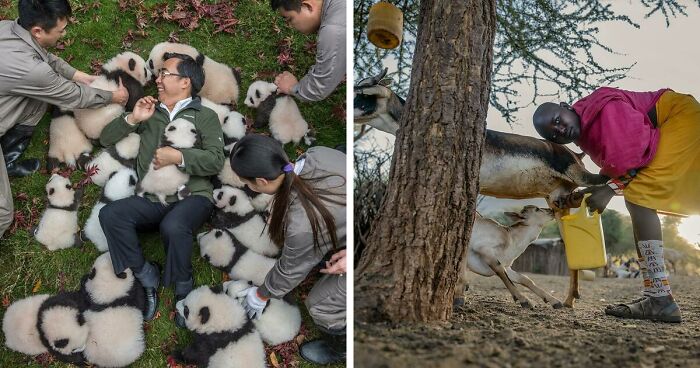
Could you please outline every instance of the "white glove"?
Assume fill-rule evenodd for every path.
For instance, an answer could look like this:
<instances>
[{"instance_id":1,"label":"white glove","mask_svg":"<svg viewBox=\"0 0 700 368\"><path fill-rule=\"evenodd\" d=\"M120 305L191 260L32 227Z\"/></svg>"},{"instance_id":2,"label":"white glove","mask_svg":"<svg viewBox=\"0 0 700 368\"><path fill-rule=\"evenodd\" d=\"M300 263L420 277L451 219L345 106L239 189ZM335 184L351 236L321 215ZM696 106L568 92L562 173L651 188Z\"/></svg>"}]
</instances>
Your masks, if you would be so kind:
<instances>
[{"instance_id":1,"label":"white glove","mask_svg":"<svg viewBox=\"0 0 700 368\"><path fill-rule=\"evenodd\" d=\"M237 293L237 296L242 298L244 297L242 304L247 313L249 319L259 319L262 314L263 310L267 304L267 300L260 297L257 292L259 287L254 286L243 290Z\"/></svg>"}]
</instances>

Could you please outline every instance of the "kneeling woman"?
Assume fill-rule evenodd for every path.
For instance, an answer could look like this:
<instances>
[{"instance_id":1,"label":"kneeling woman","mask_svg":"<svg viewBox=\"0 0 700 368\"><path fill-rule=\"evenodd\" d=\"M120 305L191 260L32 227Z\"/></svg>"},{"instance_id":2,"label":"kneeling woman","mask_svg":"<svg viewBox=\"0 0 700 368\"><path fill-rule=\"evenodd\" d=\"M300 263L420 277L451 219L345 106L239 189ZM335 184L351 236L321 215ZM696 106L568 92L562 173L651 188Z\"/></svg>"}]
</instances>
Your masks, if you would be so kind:
<instances>
[{"instance_id":1,"label":"kneeling woman","mask_svg":"<svg viewBox=\"0 0 700 368\"><path fill-rule=\"evenodd\" d=\"M269 298L282 298L302 282L310 271L332 253L346 247L346 180L345 175L346 155L339 151L321 146L311 148L294 163L290 162L281 145L270 137L259 135L248 135L237 143L231 155L231 168L253 191L274 195L268 229L271 239L282 249L281 256L267 276L263 285L245 290L247 310L250 316L259 317ZM303 344L300 348L301 357L321 365L345 360L346 320L346 277L341 274L326 274L318 280L308 295L305 303L314 322L322 333L323 338Z\"/></svg>"}]
</instances>

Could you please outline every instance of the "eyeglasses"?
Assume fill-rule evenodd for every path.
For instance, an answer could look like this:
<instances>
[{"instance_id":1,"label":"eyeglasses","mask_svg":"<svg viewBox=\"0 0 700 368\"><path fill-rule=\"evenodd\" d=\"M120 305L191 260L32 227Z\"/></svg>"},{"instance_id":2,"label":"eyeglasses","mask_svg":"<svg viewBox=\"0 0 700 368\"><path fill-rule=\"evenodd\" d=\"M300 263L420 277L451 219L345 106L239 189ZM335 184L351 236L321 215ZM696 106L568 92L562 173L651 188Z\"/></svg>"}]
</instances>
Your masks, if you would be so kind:
<instances>
[{"instance_id":1,"label":"eyeglasses","mask_svg":"<svg viewBox=\"0 0 700 368\"><path fill-rule=\"evenodd\" d=\"M185 76L178 74L167 71L169 70L164 69L160 69L158 72L158 76L162 79L166 76L168 76L173 75L171 76L185 77Z\"/></svg>"}]
</instances>

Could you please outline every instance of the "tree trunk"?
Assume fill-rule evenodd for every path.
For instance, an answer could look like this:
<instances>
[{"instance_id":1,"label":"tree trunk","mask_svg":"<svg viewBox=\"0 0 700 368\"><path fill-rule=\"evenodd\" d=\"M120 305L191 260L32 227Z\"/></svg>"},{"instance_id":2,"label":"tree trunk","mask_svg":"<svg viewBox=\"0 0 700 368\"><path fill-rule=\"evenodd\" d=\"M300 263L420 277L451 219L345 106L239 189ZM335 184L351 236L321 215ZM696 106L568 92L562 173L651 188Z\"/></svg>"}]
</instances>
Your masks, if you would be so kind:
<instances>
[{"instance_id":1,"label":"tree trunk","mask_svg":"<svg viewBox=\"0 0 700 368\"><path fill-rule=\"evenodd\" d=\"M478 178L490 90L496 17L495 0L422 0L420 12L421 16L408 99L402 115L393 158L388 190L381 210L368 239L368 245L355 272L355 318L361 321L424 322L448 319L452 312L452 302L460 260L465 256L474 216L478 191Z\"/></svg>"}]
</instances>

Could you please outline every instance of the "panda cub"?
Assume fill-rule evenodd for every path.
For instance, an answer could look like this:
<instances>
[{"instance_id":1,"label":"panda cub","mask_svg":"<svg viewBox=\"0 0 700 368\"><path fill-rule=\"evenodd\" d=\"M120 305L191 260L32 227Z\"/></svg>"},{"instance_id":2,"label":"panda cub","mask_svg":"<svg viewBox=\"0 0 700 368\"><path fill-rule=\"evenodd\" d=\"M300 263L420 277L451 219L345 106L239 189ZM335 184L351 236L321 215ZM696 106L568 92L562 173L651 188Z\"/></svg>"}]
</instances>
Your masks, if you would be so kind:
<instances>
[{"instance_id":1,"label":"panda cub","mask_svg":"<svg viewBox=\"0 0 700 368\"><path fill-rule=\"evenodd\" d=\"M255 285L262 285L268 272L274 267L276 260L265 256L250 250L241 243L226 229L213 229L207 232L198 234L198 241L200 248L200 254L204 259L215 267L229 274L232 279L239 279L252 280Z\"/></svg>"},{"instance_id":2,"label":"panda cub","mask_svg":"<svg viewBox=\"0 0 700 368\"><path fill-rule=\"evenodd\" d=\"M81 287L80 291L85 299L89 304L89 309L95 311L100 311L109 307L124 306L132 307L140 313L143 313L145 306L145 296L143 288L140 282L135 278L131 269L127 269L119 274L115 274L109 251L99 256L95 261L89 274L84 275L81 281Z\"/></svg>"},{"instance_id":3,"label":"panda cub","mask_svg":"<svg viewBox=\"0 0 700 368\"><path fill-rule=\"evenodd\" d=\"M94 140L98 139L103 128L113 120L125 111L132 111L138 99L144 96L143 88L151 78L151 71L147 69L145 61L138 55L132 52L124 52L115 56L102 66L101 75L94 81L89 86L103 90L114 91L118 89L120 80L129 93L129 98L125 108L118 104L111 104L97 109L78 109L74 111L77 124L87 137Z\"/></svg>"},{"instance_id":4,"label":"panda cub","mask_svg":"<svg viewBox=\"0 0 700 368\"><path fill-rule=\"evenodd\" d=\"M135 160L138 154L140 143L140 135L136 133L131 133L114 145L104 148L94 159L87 163L86 168L93 166L99 170L91 177L92 182L100 186L104 186L111 174L123 168L133 168L135 165Z\"/></svg>"},{"instance_id":5,"label":"panda cub","mask_svg":"<svg viewBox=\"0 0 700 368\"><path fill-rule=\"evenodd\" d=\"M172 356L176 361L188 364L195 364L200 367L221 368L253 368L266 366L265 350L259 332L254 328L254 324L249 320L243 307L222 291L221 286L213 287L201 286L188 294L186 298L176 304L177 313L183 317L187 328L194 332L193 342L182 350L173 352Z\"/></svg>"},{"instance_id":6,"label":"panda cub","mask_svg":"<svg viewBox=\"0 0 700 368\"><path fill-rule=\"evenodd\" d=\"M218 179L219 184L214 186L219 188L221 184L230 185L236 187L242 187L245 185L231 168L229 158L233 148L237 141L241 139L246 133L247 128L244 116L238 112L232 110L224 119L222 126L222 129L224 137L224 152L227 159L222 169L214 180Z\"/></svg>"},{"instance_id":7,"label":"panda cub","mask_svg":"<svg viewBox=\"0 0 700 368\"><path fill-rule=\"evenodd\" d=\"M37 315L37 328L42 343L53 356L63 362L81 365L84 361L82 353L86 348L89 332L89 328L85 321L83 313L85 306L79 293L71 292L57 294L46 299L39 308Z\"/></svg>"},{"instance_id":8,"label":"panda cub","mask_svg":"<svg viewBox=\"0 0 700 368\"><path fill-rule=\"evenodd\" d=\"M243 190L229 186L223 186L222 188L214 190L213 195L217 209L214 214L212 222L213 226L219 228L226 228L242 243L247 247L256 252L264 255L274 257L279 254L279 248L272 242L267 231L265 219L262 214L258 213L254 207L250 199Z\"/></svg>"},{"instance_id":9,"label":"panda cub","mask_svg":"<svg viewBox=\"0 0 700 368\"><path fill-rule=\"evenodd\" d=\"M50 250L64 249L76 245L82 245L83 241L80 236L77 212L82 194L82 189L74 190L69 180L57 174L53 174L49 180L45 187L48 199L48 205L33 233L36 240L40 243L44 245Z\"/></svg>"},{"instance_id":10,"label":"panda cub","mask_svg":"<svg viewBox=\"0 0 700 368\"><path fill-rule=\"evenodd\" d=\"M208 99L215 103L236 106L239 93L239 88L241 79L239 71L216 61L202 54L192 46L178 43L162 42L154 46L149 55L147 62L149 68L154 74L163 67L165 53L176 53L188 55L194 59L203 68L205 76L205 81L199 93L199 95Z\"/></svg>"},{"instance_id":11,"label":"panda cub","mask_svg":"<svg viewBox=\"0 0 700 368\"><path fill-rule=\"evenodd\" d=\"M180 200L189 195L189 189L185 186L189 180L189 174L182 171L175 165L168 165L155 171L153 162L151 162L148 171L143 178L138 184L136 189L137 195L143 197L145 192L155 194L164 206L168 205L166 198L168 195L177 194ZM193 123L183 118L179 118L167 124L163 135L161 147L170 146L177 149L190 148L194 146L198 138L197 131Z\"/></svg>"},{"instance_id":12,"label":"panda cub","mask_svg":"<svg viewBox=\"0 0 700 368\"><path fill-rule=\"evenodd\" d=\"M83 231L84 237L93 242L99 251L104 252L108 250L107 241L101 226L99 219L99 214L102 208L108 204L114 201L132 196L135 192L135 188L137 181L137 174L132 168L124 168L111 174L103 189L101 197L94 206L91 213L86 222Z\"/></svg>"},{"instance_id":13,"label":"panda cub","mask_svg":"<svg viewBox=\"0 0 700 368\"><path fill-rule=\"evenodd\" d=\"M292 340L299 332L301 324L301 315L299 309L296 305L293 300L287 301L288 300L270 298L263 311L261 316L253 321L264 342L270 345L277 345ZM242 305L244 297L239 297L238 293L252 286L252 282L243 280L224 282L223 287L227 294Z\"/></svg>"},{"instance_id":14,"label":"panda cub","mask_svg":"<svg viewBox=\"0 0 700 368\"><path fill-rule=\"evenodd\" d=\"M5 344L9 349L29 355L37 355L47 352L47 349L42 342L37 325L37 319L40 306L51 296L47 294L31 295L26 298L16 301L7 308L3 317L2 329L5 340Z\"/></svg>"},{"instance_id":15,"label":"panda cub","mask_svg":"<svg viewBox=\"0 0 700 368\"><path fill-rule=\"evenodd\" d=\"M50 123L49 134L49 146L47 164L47 170L50 172L59 167L59 163L64 163L73 168L83 168L85 164L90 158L93 146L76 124L75 118L72 112L63 112L58 107L54 107L52 111L52 119Z\"/></svg>"},{"instance_id":16,"label":"panda cub","mask_svg":"<svg viewBox=\"0 0 700 368\"><path fill-rule=\"evenodd\" d=\"M258 109L253 127L258 129L263 127L268 124L273 137L284 145L292 141L296 146L303 138L306 145L311 145L315 140L313 133L310 129L308 124L303 117L292 97L277 93L277 88L275 84L263 81L255 81L249 87L246 98L245 104L249 107Z\"/></svg>"}]
</instances>

